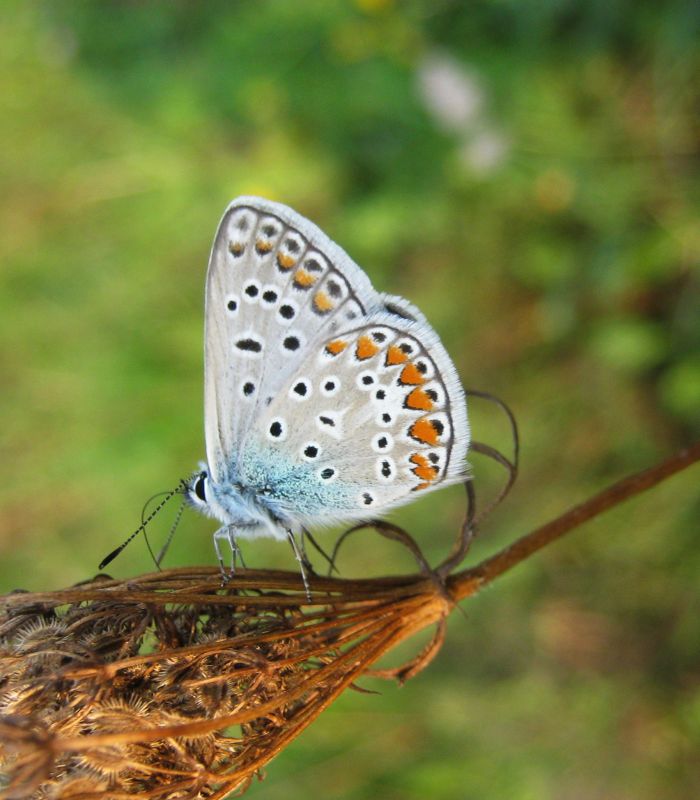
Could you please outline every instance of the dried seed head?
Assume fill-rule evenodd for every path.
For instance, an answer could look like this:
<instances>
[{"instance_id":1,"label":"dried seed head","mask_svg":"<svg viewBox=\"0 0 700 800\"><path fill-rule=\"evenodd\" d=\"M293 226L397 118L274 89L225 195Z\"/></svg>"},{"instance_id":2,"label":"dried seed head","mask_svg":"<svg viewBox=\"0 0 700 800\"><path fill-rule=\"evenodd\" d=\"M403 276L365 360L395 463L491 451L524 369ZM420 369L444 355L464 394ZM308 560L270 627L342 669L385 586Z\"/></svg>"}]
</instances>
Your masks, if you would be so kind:
<instances>
[{"instance_id":1,"label":"dried seed head","mask_svg":"<svg viewBox=\"0 0 700 800\"><path fill-rule=\"evenodd\" d=\"M259 769L316 717L325 706L391 645L417 628L438 620L447 608L434 583L423 577L357 582L315 578L316 599L310 604L296 574L243 572L222 591L217 572L177 570L130 581L129 585L100 581L50 595L17 594L4 598L4 616L0 617L0 745L0 767L9 777L10 797L45 800L49 798L146 795L152 799L221 797L246 785Z\"/></svg>"}]
</instances>

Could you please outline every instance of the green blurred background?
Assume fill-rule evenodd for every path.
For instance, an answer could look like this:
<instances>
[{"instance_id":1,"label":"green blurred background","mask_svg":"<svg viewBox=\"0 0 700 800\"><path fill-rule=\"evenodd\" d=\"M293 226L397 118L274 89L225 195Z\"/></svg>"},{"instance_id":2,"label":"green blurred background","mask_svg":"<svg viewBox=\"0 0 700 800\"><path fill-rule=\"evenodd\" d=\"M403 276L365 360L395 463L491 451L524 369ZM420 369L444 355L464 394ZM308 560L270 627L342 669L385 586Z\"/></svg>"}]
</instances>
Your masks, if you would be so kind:
<instances>
[{"instance_id":1,"label":"green blurred background","mask_svg":"<svg viewBox=\"0 0 700 800\"><path fill-rule=\"evenodd\" d=\"M479 558L622 475L653 463L700 433L700 327L698 194L699 6L693 2L510 0L495 2L340 0L233 2L5 2L0 13L0 327L1 335L0 542L2 590L61 587L93 575L102 556L135 527L145 498L176 483L202 456L202 299L207 255L219 216L232 196L252 192L287 203L318 223L364 266L377 288L405 295L425 310L458 365L464 384L501 395L516 410L523 436L522 475L512 496L490 518L471 558ZM403 689L367 680L382 696L349 693L272 764L251 798L523 798L646 800L700 796L698 468L558 543L465 605L467 620L455 614L445 648L430 669ZM424 499L394 518L409 526L434 560L447 550L462 511L459 488ZM358 537L342 563L345 575L406 571L411 561L396 547L369 535ZM210 521L187 514L168 559L171 565L214 562ZM503 420L481 401L469 406L475 438L506 449L509 440ZM295 567L286 548L262 542L246 548L249 563ZM121 577L152 568L145 546L137 542L109 569ZM498 472L475 455L472 466L481 498L496 490ZM158 547L175 512L171 507L150 527Z\"/></svg>"}]
</instances>

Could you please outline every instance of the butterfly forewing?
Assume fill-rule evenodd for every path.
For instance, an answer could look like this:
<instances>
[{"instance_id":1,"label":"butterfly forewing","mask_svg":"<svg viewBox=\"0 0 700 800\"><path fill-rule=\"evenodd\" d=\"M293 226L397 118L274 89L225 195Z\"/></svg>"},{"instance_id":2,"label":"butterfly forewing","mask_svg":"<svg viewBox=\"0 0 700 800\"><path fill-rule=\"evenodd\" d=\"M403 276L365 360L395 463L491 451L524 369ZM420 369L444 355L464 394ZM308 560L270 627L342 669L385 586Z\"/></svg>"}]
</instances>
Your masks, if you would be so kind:
<instances>
[{"instance_id":1,"label":"butterfly forewing","mask_svg":"<svg viewBox=\"0 0 700 800\"><path fill-rule=\"evenodd\" d=\"M256 198L241 198L231 204L220 223L210 257L206 293L205 370L205 417L207 456L215 480L222 481L233 473L244 435L275 397L309 349L323 338L359 319L378 297L363 272L316 227L286 207Z\"/></svg>"}]
</instances>

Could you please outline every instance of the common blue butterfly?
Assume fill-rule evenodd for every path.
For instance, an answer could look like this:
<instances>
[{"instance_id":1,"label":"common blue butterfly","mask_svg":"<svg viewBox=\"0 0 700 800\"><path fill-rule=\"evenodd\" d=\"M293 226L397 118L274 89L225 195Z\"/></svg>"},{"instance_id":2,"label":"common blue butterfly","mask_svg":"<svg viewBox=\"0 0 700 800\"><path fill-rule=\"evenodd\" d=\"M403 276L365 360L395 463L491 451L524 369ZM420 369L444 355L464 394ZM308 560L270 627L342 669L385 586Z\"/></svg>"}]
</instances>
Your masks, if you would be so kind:
<instances>
[{"instance_id":1,"label":"common blue butterfly","mask_svg":"<svg viewBox=\"0 0 700 800\"><path fill-rule=\"evenodd\" d=\"M205 431L207 464L187 483L186 494L192 505L223 523L213 536L220 562L219 541L226 540L236 552L236 539L266 536L294 541L294 535L306 527L372 519L436 489L464 479L470 437L464 393L452 361L424 315L404 298L376 292L362 269L315 225L284 205L255 197L234 199L221 220L211 252L206 282L205 323Z\"/></svg>"}]
</instances>

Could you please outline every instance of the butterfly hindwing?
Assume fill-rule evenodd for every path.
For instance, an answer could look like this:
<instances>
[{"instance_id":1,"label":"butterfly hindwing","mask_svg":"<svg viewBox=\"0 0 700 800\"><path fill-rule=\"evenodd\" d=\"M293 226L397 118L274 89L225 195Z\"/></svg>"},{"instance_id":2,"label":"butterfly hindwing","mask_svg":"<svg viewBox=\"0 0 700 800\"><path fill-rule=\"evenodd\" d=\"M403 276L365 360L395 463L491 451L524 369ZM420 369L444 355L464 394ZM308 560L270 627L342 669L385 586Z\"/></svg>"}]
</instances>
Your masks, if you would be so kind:
<instances>
[{"instance_id":1,"label":"butterfly hindwing","mask_svg":"<svg viewBox=\"0 0 700 800\"><path fill-rule=\"evenodd\" d=\"M297 370L254 424L247 442L248 452L276 452L286 467L270 473L272 494L280 499L280 511L301 517L307 524L367 518L414 499L417 494L463 479L469 438L464 395L449 357L423 316L400 298L382 298L361 324L342 330L311 348ZM292 464L305 476L303 481L291 481ZM397 315L397 309L411 317Z\"/></svg>"}]
</instances>

